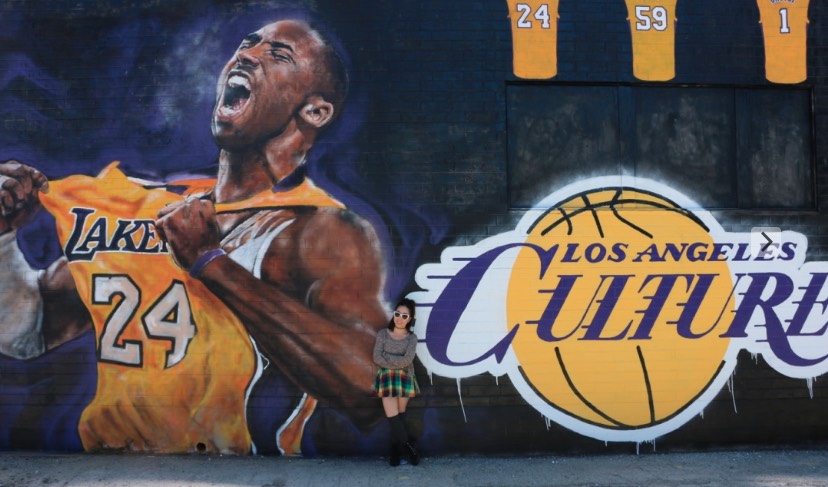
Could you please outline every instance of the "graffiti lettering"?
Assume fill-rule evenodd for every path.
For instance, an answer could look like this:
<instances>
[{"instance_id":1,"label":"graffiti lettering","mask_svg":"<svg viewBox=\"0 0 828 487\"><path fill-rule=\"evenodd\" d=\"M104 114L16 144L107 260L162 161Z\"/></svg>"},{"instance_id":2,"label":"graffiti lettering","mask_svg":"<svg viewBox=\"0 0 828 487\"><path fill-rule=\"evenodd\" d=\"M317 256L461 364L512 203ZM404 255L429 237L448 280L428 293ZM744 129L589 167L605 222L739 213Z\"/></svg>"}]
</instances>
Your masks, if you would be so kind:
<instances>
[{"instance_id":1,"label":"graffiti lettering","mask_svg":"<svg viewBox=\"0 0 828 487\"><path fill-rule=\"evenodd\" d=\"M612 253L608 256L608 247L601 243L593 243L585 247L582 253L579 250L579 244L575 243L567 244L566 251L561 261L563 263L578 263L583 258L590 263L597 263L606 260L612 262L623 262L626 258L626 254L625 250L629 244L621 243L615 243L610 248ZM549 250L554 254L559 246L555 245Z\"/></svg>"},{"instance_id":2,"label":"graffiti lettering","mask_svg":"<svg viewBox=\"0 0 828 487\"><path fill-rule=\"evenodd\" d=\"M773 243L757 249L752 234L727 232L706 210L686 210L700 205L674 190L653 181L636 179L641 188L615 187L613 178L594 178L565 187L536 205L544 210L526 213L513 231L490 237L472 246L445 249L439 263L421 266L416 280L424 291L411 294L423 307L424 334L419 354L426 368L440 375L461 378L485 372L498 376L506 374L523 397L544 415L577 432L603 440L644 441L670 432L702 411L732 374L740 350L762 355L774 369L790 377L813 378L828 372L828 262L805 262L807 239L797 232L783 231ZM546 358L557 357L551 367Z\"/></svg>"},{"instance_id":3,"label":"graffiti lettering","mask_svg":"<svg viewBox=\"0 0 828 487\"><path fill-rule=\"evenodd\" d=\"M451 280L442 294L433 306L430 319L445 325L438 327L428 334L425 343L430 354L439 362L446 365L454 366L471 365L480 362L493 355L499 363L508 349L518 329L518 324L497 344L491 349L477 358L466 362L455 362L450 359L447 354L449 342L463 312L466 308L480 281L494 260L507 250L522 247L528 247L535 251L541 260L541 278L548 267L554 254L554 250L546 251L536 245L517 243L496 248L479 256L471 261L455 276Z\"/></svg>"},{"instance_id":4,"label":"graffiti lettering","mask_svg":"<svg viewBox=\"0 0 828 487\"><path fill-rule=\"evenodd\" d=\"M688 293L687 299L679 304L682 309L675 323L677 335L687 339L698 339L710 333L718 323L696 323L696 315L708 298L708 292L717 274L648 274L643 276L606 274L600 276L600 283L587 304L580 322L567 325L557 320L580 275L557 275L554 285L539 291L550 295L547 305L537 320L527 320L525 324L535 326L538 339L549 343L572 339L594 341L621 340L650 340L653 328L664 311L670 293L680 291L679 283L684 283L684 292ZM828 359L828 355L815 358L805 358L795 353L788 341L788 337L824 335L828 329L827 321L816 331L803 331L806 318L818 303L824 311L828 306L828 298L819 301L818 296L827 289L828 273L813 273L802 298L791 302L794 286L793 279L783 273L737 273L734 289L746 286L735 312L734 320L721 338L743 338L748 336L746 330L752 323L755 310L764 314L768 343L778 358L793 366L814 365ZM520 247L534 251L540 262L540 279L544 279L558 246L547 249L531 244L516 243L497 247L473 259L452 279L433 307L430 319L447 325L431 330L425 342L431 357L445 365L471 365L493 356L500 363L521 323L517 324L492 348L475 358L462 362L451 361L446 352L456 325L483 277L496 258L508 250ZM624 289L640 280L638 294L649 303L645 308L631 311L617 309ZM614 313L641 317L637 325L630 321L626 328L609 336L604 333ZM687 252L685 256L692 263L698 255L692 246L673 247L673 251ZM783 320L775 308L793 309L792 317ZM721 319L730 296L719 302ZM579 330L585 330L581 336L575 336ZM649 295L645 289L654 288ZM586 316L593 316L587 323Z\"/></svg>"},{"instance_id":5,"label":"graffiti lettering","mask_svg":"<svg viewBox=\"0 0 828 487\"><path fill-rule=\"evenodd\" d=\"M611 262L616 263L625 262L630 257L629 262L722 262L773 261L792 261L796 252L796 242L786 242L780 245L773 245L764 250L752 253L750 243L722 243L692 242L651 244L640 250L633 249L632 254L628 255L631 244L618 242L611 245L598 242L585 245L570 242L564 246L557 244L551 245L547 251L551 260L560 253L559 263L567 264Z\"/></svg>"},{"instance_id":6,"label":"graffiti lettering","mask_svg":"<svg viewBox=\"0 0 828 487\"><path fill-rule=\"evenodd\" d=\"M755 310L762 310L768 343L777 358L792 366L809 366L818 364L828 359L828 355L810 359L802 357L794 351L788 338L798 336L823 336L828 325L824 323L820 329L814 332L803 332L805 321L815 304L819 303L825 311L826 301L817 301L816 297L825 287L827 273L812 273L810 282L805 288L806 292L802 299L790 304L795 304L793 316L788 322L789 326L785 328L775 308L787 303L794 290L794 281L787 275L780 273L754 273L749 275L751 280L749 287L743 294L733 322L727 332L720 336L725 337L747 337L746 329L751 322ZM774 286L771 294L763 299L772 281ZM738 275L740 279L746 275Z\"/></svg>"},{"instance_id":7,"label":"graffiti lettering","mask_svg":"<svg viewBox=\"0 0 828 487\"><path fill-rule=\"evenodd\" d=\"M97 252L117 252L154 254L167 252L166 243L159 240L156 235L153 220L145 219L126 220L118 219L114 230L110 236L108 229L112 226L107 217L99 216L87 226L87 220L96 210L85 208L74 208L70 211L75 215L75 220L72 233L67 241L64 251L68 261L91 261Z\"/></svg>"},{"instance_id":8,"label":"graffiti lettering","mask_svg":"<svg viewBox=\"0 0 828 487\"><path fill-rule=\"evenodd\" d=\"M741 262L752 260L757 261L768 261L772 260L789 261L795 257L796 243L786 241L776 253L777 247L771 247L773 251L756 252L752 256L750 246L747 242L736 245L729 243L718 243L710 244L702 242L676 244L668 242L660 248L658 244L652 244L636 254L631 262L678 262L684 260L691 262L707 261L712 262L722 262L726 261Z\"/></svg>"}]
</instances>

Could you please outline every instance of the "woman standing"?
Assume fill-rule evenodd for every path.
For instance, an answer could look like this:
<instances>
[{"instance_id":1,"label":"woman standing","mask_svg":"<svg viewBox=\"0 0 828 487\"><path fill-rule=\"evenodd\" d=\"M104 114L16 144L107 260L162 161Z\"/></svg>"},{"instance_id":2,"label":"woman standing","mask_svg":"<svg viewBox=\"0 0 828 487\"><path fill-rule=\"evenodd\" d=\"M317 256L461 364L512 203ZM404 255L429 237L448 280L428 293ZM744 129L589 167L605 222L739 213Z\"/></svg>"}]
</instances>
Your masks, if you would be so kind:
<instances>
[{"instance_id":1,"label":"woman standing","mask_svg":"<svg viewBox=\"0 0 828 487\"><path fill-rule=\"evenodd\" d=\"M387 328L378 332L373 354L373 360L379 367L374 386L376 396L381 397L384 410L391 427L391 442L390 465L399 466L401 450L405 451L412 465L417 465L419 461L418 454L409 436L405 422L405 413L409 399L416 396L419 392L413 365L418 337L410 331L414 324L415 304L413 300L405 298L401 300L397 305Z\"/></svg>"}]
</instances>

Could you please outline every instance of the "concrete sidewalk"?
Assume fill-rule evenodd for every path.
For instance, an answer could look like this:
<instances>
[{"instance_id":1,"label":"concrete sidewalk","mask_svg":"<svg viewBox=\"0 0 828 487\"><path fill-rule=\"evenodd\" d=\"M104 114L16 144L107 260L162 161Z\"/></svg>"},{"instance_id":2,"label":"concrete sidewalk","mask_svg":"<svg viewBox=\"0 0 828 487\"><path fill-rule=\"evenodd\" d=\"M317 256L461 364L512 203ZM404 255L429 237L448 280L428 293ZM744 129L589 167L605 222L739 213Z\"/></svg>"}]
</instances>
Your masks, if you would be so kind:
<instances>
[{"instance_id":1,"label":"concrete sidewalk","mask_svg":"<svg viewBox=\"0 0 828 487\"><path fill-rule=\"evenodd\" d=\"M403 465L392 469L383 458L319 458L315 459L270 457L170 456L125 454L70 454L0 453L0 487L50 486L118 487L127 486L177 487L192 486L247 486L270 487L319 486L424 486L432 487L477 486L724 486L803 487L828 486L828 450L789 451L769 451L661 454L648 452L639 455L498 457L426 457L419 466Z\"/></svg>"}]
</instances>

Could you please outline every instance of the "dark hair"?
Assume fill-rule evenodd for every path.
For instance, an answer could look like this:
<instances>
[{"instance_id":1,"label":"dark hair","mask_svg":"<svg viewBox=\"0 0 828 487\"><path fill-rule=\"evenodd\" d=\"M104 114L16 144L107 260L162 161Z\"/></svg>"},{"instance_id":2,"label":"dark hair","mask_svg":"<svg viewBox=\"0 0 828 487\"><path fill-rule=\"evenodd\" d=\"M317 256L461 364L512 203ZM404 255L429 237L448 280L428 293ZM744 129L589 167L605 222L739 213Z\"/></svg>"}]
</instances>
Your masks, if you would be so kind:
<instances>
[{"instance_id":1,"label":"dark hair","mask_svg":"<svg viewBox=\"0 0 828 487\"><path fill-rule=\"evenodd\" d=\"M323 37L326 46L322 48L321 61L325 75L320 83L320 87L321 95L334 106L334 119L338 118L342 110L348 91L348 77L346 68L342 59L336 49L332 46L328 40Z\"/></svg>"},{"instance_id":2,"label":"dark hair","mask_svg":"<svg viewBox=\"0 0 828 487\"><path fill-rule=\"evenodd\" d=\"M316 52L321 68L317 73L317 78L311 94L318 94L334 106L334 119L338 118L342 110L348 91L349 80L345 63L328 35L318 26L310 23L299 21L303 23L309 35L315 36L320 42Z\"/></svg>"},{"instance_id":3,"label":"dark hair","mask_svg":"<svg viewBox=\"0 0 828 487\"><path fill-rule=\"evenodd\" d=\"M398 307L403 306L409 309L411 318L406 327L407 331L411 332L411 328L414 326L415 320L415 312L416 303L412 300L408 298L404 298L400 300L394 308L395 312ZM392 314L387 328L392 331L395 329L394 318Z\"/></svg>"}]
</instances>

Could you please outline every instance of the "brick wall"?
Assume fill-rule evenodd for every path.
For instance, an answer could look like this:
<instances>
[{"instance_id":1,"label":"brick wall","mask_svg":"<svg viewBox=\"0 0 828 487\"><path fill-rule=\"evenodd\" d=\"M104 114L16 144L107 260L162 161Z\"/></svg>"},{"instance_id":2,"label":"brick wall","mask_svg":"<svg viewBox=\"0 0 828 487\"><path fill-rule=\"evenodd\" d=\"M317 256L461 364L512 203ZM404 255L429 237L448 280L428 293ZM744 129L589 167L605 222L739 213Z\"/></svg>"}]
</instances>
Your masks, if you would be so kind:
<instances>
[{"instance_id":1,"label":"brick wall","mask_svg":"<svg viewBox=\"0 0 828 487\"><path fill-rule=\"evenodd\" d=\"M170 1L158 6L127 2L0 2L0 64L3 159L16 158L40 166L51 178L77 173L93 174L114 158L135 176L163 179L183 174L211 172L218 154L208 131L217 73L243 36L271 19L271 12L301 12L326 24L347 56L352 85L344 120L315 150L310 170L313 179L377 226L388 267L388 301L419 289L413 275L420 265L437 262L446 247L472 244L512 230L526 211L509 205L509 130L518 130L507 117L509 87L593 86L764 89L792 90L765 80L763 44L756 1L678 0L674 80L648 83L635 78L625 4L620 0L560 1L557 45L558 75L549 80L524 80L513 75L510 23L506 0L273 2ZM411 402L414 427L427 453L473 452L488 453L636 451L634 442L607 443L577 433L548 420L525 401L507 378L483 374L457 379L431 374L418 362L417 371L425 395ZM741 351L733 379L697 417L655 441L659 451L824 442L828 434L828 390L820 376L811 383L778 374L760 357ZM0 448L80 449L74 428L84 404L94 393L93 337L85 336L66 360L83 366L69 367L53 356L30 366L4 358L0 366L0 400L13 420L1 431ZM808 79L794 88L811 90L813 119L814 209L716 209L712 214L728 232L746 232L756 226L774 226L804 234L809 241L807 260L828 261L828 217L823 209L828 187L828 76L828 5L811 0L807 46ZM315 445L305 453L380 453L386 448L385 424L361 433L324 402L307 430ZM44 267L59 254L48 217L41 217L21 233L21 244L35 267ZM275 386L253 399L251 416L264 412L281 391ZM262 453L275 453L267 421L255 419ZM55 388L51 385L56 374L70 381Z\"/></svg>"}]
</instances>

